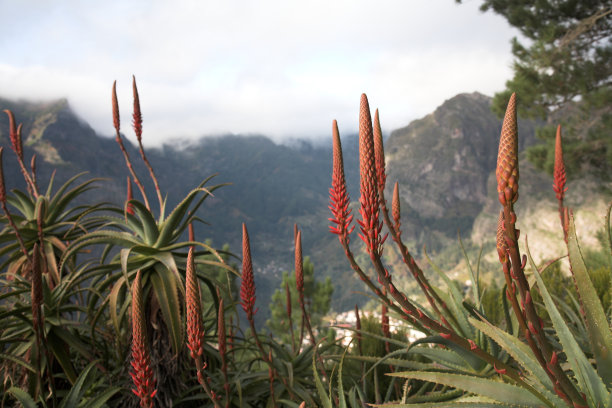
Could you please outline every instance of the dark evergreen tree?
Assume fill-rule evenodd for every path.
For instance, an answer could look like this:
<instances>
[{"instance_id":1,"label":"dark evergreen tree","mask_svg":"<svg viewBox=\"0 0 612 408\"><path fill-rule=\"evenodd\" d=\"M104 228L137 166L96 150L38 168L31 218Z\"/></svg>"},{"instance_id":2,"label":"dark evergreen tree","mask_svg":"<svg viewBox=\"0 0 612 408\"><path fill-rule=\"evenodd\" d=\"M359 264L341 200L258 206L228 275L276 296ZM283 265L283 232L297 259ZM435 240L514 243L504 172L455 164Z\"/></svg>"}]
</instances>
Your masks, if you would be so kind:
<instances>
[{"instance_id":1,"label":"dark evergreen tree","mask_svg":"<svg viewBox=\"0 0 612 408\"><path fill-rule=\"evenodd\" d=\"M612 140L609 136L612 126L612 4L607 0L483 0L481 10L486 11L490 10L506 18L509 24L518 29L527 41L523 42L516 38L512 39L512 52L514 56L514 76L506 84L506 89L494 96L493 110L502 116L511 93L516 92L519 98L519 115L546 119L547 123L537 134L545 142L528 150L528 157L538 168L552 172L555 128L557 124L563 125L568 173L574 177L582 175L586 171L609 179L612 168Z\"/></svg>"}]
</instances>

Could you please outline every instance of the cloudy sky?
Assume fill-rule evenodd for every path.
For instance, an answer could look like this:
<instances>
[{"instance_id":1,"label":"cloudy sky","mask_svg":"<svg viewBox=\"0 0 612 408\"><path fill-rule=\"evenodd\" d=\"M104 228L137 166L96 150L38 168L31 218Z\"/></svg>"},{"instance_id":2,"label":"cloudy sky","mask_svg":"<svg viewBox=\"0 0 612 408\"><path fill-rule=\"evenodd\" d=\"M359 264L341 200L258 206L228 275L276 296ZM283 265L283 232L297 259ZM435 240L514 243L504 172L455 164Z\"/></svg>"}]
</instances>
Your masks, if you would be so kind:
<instances>
[{"instance_id":1,"label":"cloudy sky","mask_svg":"<svg viewBox=\"0 0 612 408\"><path fill-rule=\"evenodd\" d=\"M367 93L372 108L379 107L383 130L390 131L428 113L456 93L477 91L490 95L502 88L511 75L510 39L517 34L499 15L478 12L479 0L466 0L459 6L452 0L301 0L230 0L140 1L0 0L0 97L45 100L66 97L74 111L103 135L112 135L111 84L116 80L124 127L129 123L131 100L131 75L136 74L144 119L144 136L150 144L157 144L172 137L191 137L228 132L265 134L279 140L286 138L318 138L330 136L331 120L337 119L342 133L356 130L360 93Z\"/></svg>"}]
</instances>

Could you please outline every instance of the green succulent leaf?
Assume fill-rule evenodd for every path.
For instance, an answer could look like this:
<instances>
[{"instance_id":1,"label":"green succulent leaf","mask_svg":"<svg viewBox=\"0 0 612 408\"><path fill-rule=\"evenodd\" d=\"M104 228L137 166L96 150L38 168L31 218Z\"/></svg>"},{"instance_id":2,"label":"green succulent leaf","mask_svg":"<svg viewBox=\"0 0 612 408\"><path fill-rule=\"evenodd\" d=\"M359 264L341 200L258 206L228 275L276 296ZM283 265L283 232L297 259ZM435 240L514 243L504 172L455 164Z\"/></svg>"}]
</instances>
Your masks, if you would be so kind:
<instances>
[{"instance_id":1,"label":"green succulent leaf","mask_svg":"<svg viewBox=\"0 0 612 408\"><path fill-rule=\"evenodd\" d=\"M526 250L528 259L532 269L545 305L568 361L574 373L576 380L581 391L585 393L590 407L594 408L606 405L610 396L601 378L589 362L581 349L554 303L532 258L529 249L528 243L526 238Z\"/></svg>"},{"instance_id":2,"label":"green succulent leaf","mask_svg":"<svg viewBox=\"0 0 612 408\"><path fill-rule=\"evenodd\" d=\"M527 369L530 373L549 389L554 391L552 382L542 367L535 358L531 349L517 338L486 321L480 321L470 317L470 323L495 341L507 352L522 366Z\"/></svg>"},{"instance_id":3,"label":"green succulent leaf","mask_svg":"<svg viewBox=\"0 0 612 408\"><path fill-rule=\"evenodd\" d=\"M318 392L321 405L325 408L333 408L332 402L331 400L331 396L328 396L324 386L318 373L316 365L316 349L312 354L312 369L316 387Z\"/></svg>"},{"instance_id":4,"label":"green succulent leaf","mask_svg":"<svg viewBox=\"0 0 612 408\"><path fill-rule=\"evenodd\" d=\"M591 346L597 365L597 370L607 387L612 387L612 334L602 305L587 271L581 252L576 235L576 231L573 216L570 216L569 224L568 241L569 258L572 272L574 276L580 301L584 311L587 333L590 340Z\"/></svg>"},{"instance_id":5,"label":"green succulent leaf","mask_svg":"<svg viewBox=\"0 0 612 408\"><path fill-rule=\"evenodd\" d=\"M176 279L172 275L170 271L160 264L156 264L151 272L150 277L154 292L158 300L164 321L167 325L175 354L178 354L182 348L183 340L183 333L181 315L181 310Z\"/></svg>"},{"instance_id":6,"label":"green succulent leaf","mask_svg":"<svg viewBox=\"0 0 612 408\"><path fill-rule=\"evenodd\" d=\"M529 407L541 407L545 401L541 400L524 388L490 379L467 375L441 372L409 372L391 373L387 375L403 378L415 379L437 383L446 385L490 398L500 403L507 403L511 400L514 404Z\"/></svg>"},{"instance_id":7,"label":"green succulent leaf","mask_svg":"<svg viewBox=\"0 0 612 408\"><path fill-rule=\"evenodd\" d=\"M36 403L28 393L21 389L16 387L11 387L7 392L12 395L19 401L23 408L38 408Z\"/></svg>"}]
</instances>

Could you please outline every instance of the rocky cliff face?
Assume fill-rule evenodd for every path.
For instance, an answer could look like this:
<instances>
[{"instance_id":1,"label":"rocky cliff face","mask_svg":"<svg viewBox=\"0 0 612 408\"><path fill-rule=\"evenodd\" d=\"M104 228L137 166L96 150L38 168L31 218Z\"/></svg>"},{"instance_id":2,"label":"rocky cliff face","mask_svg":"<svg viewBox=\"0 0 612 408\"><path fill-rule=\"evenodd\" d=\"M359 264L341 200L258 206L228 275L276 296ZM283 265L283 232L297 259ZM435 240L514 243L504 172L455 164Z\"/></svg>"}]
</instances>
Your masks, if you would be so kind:
<instances>
[{"instance_id":1,"label":"rocky cliff face","mask_svg":"<svg viewBox=\"0 0 612 408\"><path fill-rule=\"evenodd\" d=\"M483 209L489 190L487 180L491 172L495 169L501 122L490 110L491 98L478 93L458 95L446 101L430 115L415 121L406 127L393 131L386 144L386 159L390 182L397 180L400 185L402 211L411 230L418 231L417 242L436 247L447 237L455 238L458 229L465 235L471 231L474 220ZM534 122L522 120L518 127L521 135L520 149L534 142Z\"/></svg>"}]
</instances>

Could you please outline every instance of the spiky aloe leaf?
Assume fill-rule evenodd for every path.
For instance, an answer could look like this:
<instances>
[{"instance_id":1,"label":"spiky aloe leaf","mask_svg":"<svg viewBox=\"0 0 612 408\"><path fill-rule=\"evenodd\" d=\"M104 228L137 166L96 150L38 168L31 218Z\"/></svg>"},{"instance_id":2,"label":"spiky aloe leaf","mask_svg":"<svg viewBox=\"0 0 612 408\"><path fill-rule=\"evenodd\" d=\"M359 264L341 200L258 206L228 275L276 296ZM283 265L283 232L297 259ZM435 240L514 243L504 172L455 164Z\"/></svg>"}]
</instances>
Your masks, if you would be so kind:
<instances>
[{"instance_id":1,"label":"spiky aloe leaf","mask_svg":"<svg viewBox=\"0 0 612 408\"><path fill-rule=\"evenodd\" d=\"M464 372L468 371L472 371L472 367L464 358L454 351L439 348L419 347L415 347L410 349L411 354L412 353L421 355L433 361L450 368Z\"/></svg>"},{"instance_id":2,"label":"spiky aloe leaf","mask_svg":"<svg viewBox=\"0 0 612 408\"><path fill-rule=\"evenodd\" d=\"M25 218L29 220L35 219L35 202L32 201L29 196L17 189L10 190L13 194L7 196L7 202L14 207L18 209Z\"/></svg>"},{"instance_id":3,"label":"spiky aloe leaf","mask_svg":"<svg viewBox=\"0 0 612 408\"><path fill-rule=\"evenodd\" d=\"M320 403L324 408L333 408L332 402L331 400L331 396L328 396L317 370L316 363L316 350L314 350L312 354L312 369L316 387L319 395Z\"/></svg>"},{"instance_id":4,"label":"spiky aloe leaf","mask_svg":"<svg viewBox=\"0 0 612 408\"><path fill-rule=\"evenodd\" d=\"M151 213L144 204L137 200L131 200L127 203L131 205L142 226L143 235L142 238L145 244L149 245L153 245L157 240L159 233L158 227L155 219Z\"/></svg>"},{"instance_id":5,"label":"spiky aloe leaf","mask_svg":"<svg viewBox=\"0 0 612 408\"><path fill-rule=\"evenodd\" d=\"M190 205L197 195L198 193L203 192L208 195L211 193L205 188L201 186L189 192L187 196L176 206L164 221L159 224L159 235L154 245L157 248L165 246L172 241L172 236L176 234L179 226L180 226L183 219L188 210Z\"/></svg>"},{"instance_id":6,"label":"spiky aloe leaf","mask_svg":"<svg viewBox=\"0 0 612 408\"><path fill-rule=\"evenodd\" d=\"M581 391L585 393L589 407L594 408L607 405L610 394L607 390L601 378L596 371L591 365L579 346L553 301L533 260L530 253L528 243L526 237L526 250L528 259L532 269L545 305L565 354L569 363L574 373L575 378Z\"/></svg>"},{"instance_id":7,"label":"spiky aloe leaf","mask_svg":"<svg viewBox=\"0 0 612 408\"><path fill-rule=\"evenodd\" d=\"M21 389L16 387L11 387L7 392L15 397L24 408L37 408L38 406L37 404L28 393Z\"/></svg>"},{"instance_id":8,"label":"spiky aloe leaf","mask_svg":"<svg viewBox=\"0 0 612 408\"><path fill-rule=\"evenodd\" d=\"M415 379L443 384L479 395L487 397L501 403L507 403L511 400L513 404L529 407L542 407L543 402L552 407L547 401L543 401L524 388L490 379L467 375L439 372L428 372L416 371L412 372L389 373L388 375L403 378Z\"/></svg>"},{"instance_id":9,"label":"spiky aloe leaf","mask_svg":"<svg viewBox=\"0 0 612 408\"><path fill-rule=\"evenodd\" d=\"M526 379L536 390L546 398L557 406L564 406L564 402L554 393L554 387L547 374L542 367L534 357L531 349L517 338L500 329L486 321L479 321L470 317L470 323L480 330L495 341L523 367L527 369L531 374Z\"/></svg>"},{"instance_id":10,"label":"spiky aloe leaf","mask_svg":"<svg viewBox=\"0 0 612 408\"><path fill-rule=\"evenodd\" d=\"M576 235L576 231L573 216L570 216L568 239L569 258L577 289L584 312L587 331L594 357L597 363L597 371L608 388L612 386L612 332L609 327L605 312L595 289L587 271L581 252Z\"/></svg>"},{"instance_id":11,"label":"spiky aloe leaf","mask_svg":"<svg viewBox=\"0 0 612 408\"><path fill-rule=\"evenodd\" d=\"M172 346L175 354L178 354L182 348L183 340L183 333L181 315L181 310L176 279L172 275L162 264L156 264L151 272L150 277L154 292L159 302L163 318L169 331L169 334L172 341Z\"/></svg>"}]
</instances>

